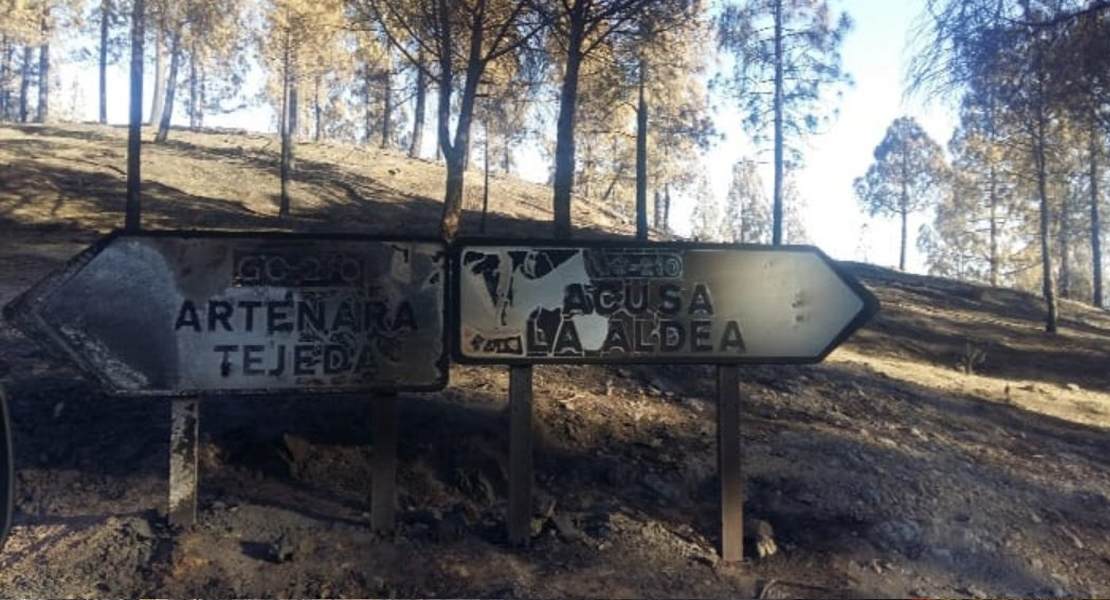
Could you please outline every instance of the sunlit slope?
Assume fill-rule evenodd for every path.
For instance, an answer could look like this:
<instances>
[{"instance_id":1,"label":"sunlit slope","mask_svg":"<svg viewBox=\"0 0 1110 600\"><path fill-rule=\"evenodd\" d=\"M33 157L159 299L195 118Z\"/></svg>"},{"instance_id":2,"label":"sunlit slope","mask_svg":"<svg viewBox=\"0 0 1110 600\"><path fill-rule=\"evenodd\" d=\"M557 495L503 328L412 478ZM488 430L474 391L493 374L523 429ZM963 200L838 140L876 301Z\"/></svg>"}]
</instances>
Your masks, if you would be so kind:
<instances>
[{"instance_id":1,"label":"sunlit slope","mask_svg":"<svg viewBox=\"0 0 1110 600\"><path fill-rule=\"evenodd\" d=\"M443 166L432 161L411 159L401 152L326 143L298 143L291 192L293 217L284 221L277 220L279 140L275 136L234 132L197 133L174 130L166 144L152 143L152 132L145 131L142 159L144 226L154 228L191 228L206 227L347 231L401 234L436 234L446 174ZM0 164L4 164L4 177L0 184L0 215L25 224L49 222L101 230L122 226L125 189L126 132L123 128L92 125L61 124L44 126L0 126ZM550 235L550 188L494 173L490 184L488 233L495 235ZM631 220L602 206L579 200L574 207L575 227L625 233L631 232ZM473 169L468 174L463 233L478 233L483 196L482 171Z\"/></svg>"},{"instance_id":2,"label":"sunlit slope","mask_svg":"<svg viewBox=\"0 0 1110 600\"><path fill-rule=\"evenodd\" d=\"M883 306L879 315L847 345L830 357L830 362L865 363L881 377L904 380L944 393L1006 404L1089 425L1110 428L1110 313L1079 302L1062 300L1058 335L1044 333L1044 303L1039 297L1027 293L924 276L910 275L867 265L851 265L847 268L878 294Z\"/></svg>"}]
</instances>

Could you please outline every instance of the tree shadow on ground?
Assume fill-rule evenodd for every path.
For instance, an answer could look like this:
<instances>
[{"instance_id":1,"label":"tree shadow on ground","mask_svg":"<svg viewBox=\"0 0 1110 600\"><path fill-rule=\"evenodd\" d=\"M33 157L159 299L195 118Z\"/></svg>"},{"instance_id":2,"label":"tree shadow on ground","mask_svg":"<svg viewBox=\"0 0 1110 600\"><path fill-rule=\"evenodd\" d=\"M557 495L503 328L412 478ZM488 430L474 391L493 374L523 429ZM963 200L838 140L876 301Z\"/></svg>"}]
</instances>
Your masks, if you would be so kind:
<instances>
[{"instance_id":1,"label":"tree shadow on ground","mask_svg":"<svg viewBox=\"0 0 1110 600\"><path fill-rule=\"evenodd\" d=\"M928 554L922 540L870 540L862 546L854 541L899 520L899 505L882 505L881 496L861 495L861 489L884 475L862 469L861 480L812 481L802 477L748 478L748 510L773 522L780 541L817 558L845 554L866 562L869 558L898 556L955 575L982 588L1039 594L1053 585L1044 575L1030 573L1017 557L934 532L929 542L945 548L946 554ZM627 447L587 447L549 436L537 449L538 494L559 499L561 511L589 512L600 498L612 498L608 504L665 524L666 528L704 544L715 543L717 511L714 480L688 481L678 471L663 469L661 477L682 491L676 502L666 502L644 485L613 482L608 475L630 461ZM844 386L859 387L870 396L890 396L916 406L915 414L949 420L949 430L957 435L999 427L1023 434L1023 440L975 438L975 443L991 444L1024 459L1030 448L1059 447L1100 465L1108 458L1101 430L966 397L946 397L908 383L860 379L858 374L822 366L819 374L828 380L819 393L833 394ZM453 394L451 402L438 395L401 395L401 463L418 459L431 461L441 482L449 488L459 485L459 469L475 468L490 473L489 455L474 451L473 440L487 440L489 449L507 447L507 426L502 406L483 393L471 399L469 392ZM938 454L924 463L920 454L887 448L848 434L840 435L808 429L802 447L785 448L823 464L832 457L867 456L863 464L881 464L885 473L907 477L901 484L913 485L909 475L933 468L948 474L962 473L968 486L984 481L1018 499L1052 498L1044 513L1064 515L1093 535L1106 530L1092 515L1098 500L1083 494L1064 494L958 452ZM271 410L259 425L259 404L219 404L212 418L225 426L241 419L253 420L253 425L292 432L316 444L371 444L365 429L368 399L346 399L321 411L319 398L288 401L281 412ZM819 421L822 417L765 401L745 405L745 428L753 419L784 430ZM243 488L225 492L255 503L279 506L326 522L340 517L275 499L272 493L256 496ZM301 501L317 497L355 509L367 499L369 490L339 498L313 490L310 484L291 482L302 487ZM453 489L452 502L473 503L478 514L503 511L503 503L484 504L462 489ZM872 418L904 425L908 416L890 401L877 410L871 407ZM672 431L671 443L713 453L694 432ZM505 544L473 530L492 550ZM837 499L816 506L806 495ZM405 501L421 505L421 500L401 491ZM542 556L524 552L525 560L542 560ZM863 504L844 502L863 498ZM686 378L705 374L693 371ZM849 596L849 586L839 590Z\"/></svg>"},{"instance_id":2,"label":"tree shadow on ground","mask_svg":"<svg viewBox=\"0 0 1110 600\"><path fill-rule=\"evenodd\" d=\"M11 199L0 206L0 217L5 218L5 231L23 228L31 230L49 229L64 226L79 230L109 229L123 226L127 184L123 178L109 174L57 167L42 169L19 161L10 166L8 175L0 185L0 194ZM148 228L226 228L230 225L246 229L273 229L279 224L272 218L252 212L240 203L218 198L209 198L187 194L176 188L154 181L147 181L142 184L143 206L143 223ZM53 199L42 195L43 177L47 178L53 193ZM63 205L71 216L67 218L58 217Z\"/></svg>"},{"instance_id":3,"label":"tree shadow on ground","mask_svg":"<svg viewBox=\"0 0 1110 600\"><path fill-rule=\"evenodd\" d=\"M1072 310L1082 311L1083 321L1073 318L1060 319L1058 335L1049 335L1043 331L1043 303L1032 295L1021 292L898 273L872 266L850 265L848 269L874 290L882 303L881 311L852 338L851 345L865 354L911 360L957 370L973 350L985 353L982 363L974 368L976 373L1005 379L1042 381L1061 386L1076 384L1088 389L1110 390L1110 383L1105 376L1105 366L1110 360L1110 349L1100 337L1110 331L1110 314L1073 304Z\"/></svg>"},{"instance_id":4,"label":"tree shadow on ground","mask_svg":"<svg viewBox=\"0 0 1110 600\"><path fill-rule=\"evenodd\" d=\"M779 541L806 560L895 558L949 574L992 592L1042 593L1054 584L1042 574L1030 572L1019 556L986 547L921 522L920 538L900 541L874 533L908 518L902 511L914 493L915 478L931 471L959 479L970 498L1006 493L1013 503L1035 502L1047 529L1068 523L1091 536L1109 535L1096 495L1061 492L977 457L966 448L929 448L924 456L904 431L915 421L939 420L952 436L1013 454L1020 465L1034 452L1054 447L1100 466L1109 460L1104 431L965 396L943 396L914 384L883 379L837 366L808 367L809 393L825 397L851 419L891 424L898 447L887 447L850 430L829 429L821 405L800 407L766 391L759 379L787 379L794 369L774 366L745 376L744 431L748 446L757 425L760 438L787 430L804 434L779 437L776 451L808 461L815 468L771 476L747 474L747 511L773 522ZM369 396L210 399L202 408L201 435L229 458L230 478L215 473L201 480L201 497L230 499L286 509L321 522L364 523L349 516L367 508L371 482L364 463L355 472L366 484L362 487L321 489L317 482L299 480L284 472L278 457L281 435L296 435L319 447L374 448L368 432ZM101 396L92 385L65 377L47 380L23 376L11 383L18 469L66 469L121 478L163 475L168 447L168 405L163 401L114 400ZM650 462L647 443L637 451L617 445L602 431L586 445L549 428L536 449L538 494L558 499L559 509L577 513L617 509L663 525L670 534L702 546L714 546L718 535L715 478L691 479L682 474L683 466ZM399 396L402 473L415 461L429 462L452 503L472 504L475 514L499 515L505 506L500 499L490 504L460 487L459 471L474 469L490 473L489 448L506 448L508 427L500 391L450 390L446 393ZM713 447L695 431L680 430L670 432L667 443L712 461ZM711 403L709 369L672 366L664 375L695 383L699 401ZM648 464L680 494L670 502L642 483L641 471ZM464 535L477 536L481 552L504 553L503 528L485 532L477 525ZM518 557L543 572L552 556L564 550L539 541L541 549L519 552ZM835 595L852 596L854 587L838 573L819 583ZM233 471L238 468L262 470L268 485L244 485ZM426 500L407 490L402 476L402 506L426 506ZM756 574L778 577L774 560L756 565ZM633 466L632 481L614 481L610 474ZM853 477L815 478L814 472L847 472ZM561 566L592 559L577 550ZM891 496L867 493L868 487L894 489ZM874 402L850 398L849 390L860 391ZM434 539L415 539L422 548L435 548ZM249 440L235 437L244 429L252 432ZM1014 435L1007 437L990 434L1000 428ZM947 553L928 553L930 546L943 547ZM758 470L749 455L745 468ZM537 403L553 402L541 394Z\"/></svg>"},{"instance_id":5,"label":"tree shadow on ground","mask_svg":"<svg viewBox=\"0 0 1110 600\"><path fill-rule=\"evenodd\" d=\"M308 210L293 205L290 218L282 218L253 211L241 201L193 195L155 180L145 180L142 186L142 222L145 229L200 229L283 230L310 233L335 232L388 236L438 237L442 201L404 194L366 176L353 174L327 162L301 160L294 179L333 190L330 202ZM67 223L78 229L112 229L123 225L127 183L122 175L50 165L46 167L31 160L18 160L9 165L7 176L0 182L0 218L6 218L6 230L25 228L37 230L50 221ZM487 214L485 233L481 232L481 210L466 209L461 218L461 235L531 240L552 239L553 226L550 221L514 218L495 213ZM189 157L211 157L215 160L237 160L277 172L275 164L264 156L239 156L235 149L203 147L179 140L168 145ZM592 226L578 229L574 236L581 239L616 238L625 237ZM17 141L30 146L42 145L44 153L53 149L49 144L33 139Z\"/></svg>"},{"instance_id":6,"label":"tree shadow on ground","mask_svg":"<svg viewBox=\"0 0 1110 600\"><path fill-rule=\"evenodd\" d=\"M121 143L126 144L126 137L128 128L126 125L70 126L61 127L47 124L35 124L3 123L4 127L16 130L28 136L37 136L41 138L53 137L70 139L88 142L93 141L111 143ZM101 128L109 128L121 134L116 136L105 133ZM0 142L2 144L12 142L8 140L7 142Z\"/></svg>"}]
</instances>

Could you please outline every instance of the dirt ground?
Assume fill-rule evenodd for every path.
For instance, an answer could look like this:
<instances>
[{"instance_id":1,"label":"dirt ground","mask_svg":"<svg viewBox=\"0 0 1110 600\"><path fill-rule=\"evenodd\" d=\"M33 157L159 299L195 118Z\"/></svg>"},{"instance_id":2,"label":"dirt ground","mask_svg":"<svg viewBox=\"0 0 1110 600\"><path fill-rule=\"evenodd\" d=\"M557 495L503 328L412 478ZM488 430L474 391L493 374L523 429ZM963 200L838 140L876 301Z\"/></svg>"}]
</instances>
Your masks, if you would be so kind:
<instances>
[{"instance_id":1,"label":"dirt ground","mask_svg":"<svg viewBox=\"0 0 1110 600\"><path fill-rule=\"evenodd\" d=\"M289 396L205 400L202 407L199 524L186 531L166 528L169 401L113 399L62 360L44 353L8 325L0 323L0 381L12 398L17 476L15 528L0 557L0 597L1110 597L1110 315L1065 301L1059 336L1041 333L1041 302L1025 294L845 264L884 303L880 315L820 365L742 368L741 379L746 514L771 524L779 552L734 566L718 562L714 382L710 367L537 367L535 377L536 470L534 536L527 548L505 544L507 368L454 366L444 392L400 396L399 532L389 539L370 532L370 398ZM146 226L432 233L443 172L433 163L338 146L301 145L292 221L276 221L276 147L269 137L178 132L168 147L145 146ZM0 128L0 304L7 302L123 219L123 130L68 126ZM545 188L497 177L489 233L534 236L545 232ZM600 206L576 211L583 229L628 232L628 220ZM481 187L470 189L465 227L476 232Z\"/></svg>"}]
</instances>

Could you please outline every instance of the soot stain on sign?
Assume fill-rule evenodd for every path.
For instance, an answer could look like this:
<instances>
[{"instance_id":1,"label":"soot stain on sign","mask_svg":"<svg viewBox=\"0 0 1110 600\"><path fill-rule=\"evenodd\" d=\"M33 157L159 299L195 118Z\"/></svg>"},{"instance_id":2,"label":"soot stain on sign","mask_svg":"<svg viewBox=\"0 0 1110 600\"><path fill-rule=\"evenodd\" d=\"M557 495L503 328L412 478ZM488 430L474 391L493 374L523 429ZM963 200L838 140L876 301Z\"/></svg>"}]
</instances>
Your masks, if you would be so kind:
<instances>
[{"instance_id":1,"label":"soot stain on sign","mask_svg":"<svg viewBox=\"0 0 1110 600\"><path fill-rule=\"evenodd\" d=\"M442 330L442 308L422 306L442 288L443 252L422 253L402 243L367 248L335 246L313 253L310 248L274 244L234 250L230 283L208 298L183 298L173 320L174 335L216 339L206 349L215 355L219 377L255 379L263 386L267 381L290 381L301 386L338 386L367 384L404 376L415 351L426 352L425 343L415 350L405 345L421 332Z\"/></svg>"},{"instance_id":2,"label":"soot stain on sign","mask_svg":"<svg viewBox=\"0 0 1110 600\"><path fill-rule=\"evenodd\" d=\"M747 351L740 322L726 318L715 325L712 292L707 282L685 282L682 255L668 251L597 249L467 250L461 260L463 271L476 279L482 307L463 315L464 344L475 355L545 358L589 358L651 356L666 354L743 354Z\"/></svg>"}]
</instances>

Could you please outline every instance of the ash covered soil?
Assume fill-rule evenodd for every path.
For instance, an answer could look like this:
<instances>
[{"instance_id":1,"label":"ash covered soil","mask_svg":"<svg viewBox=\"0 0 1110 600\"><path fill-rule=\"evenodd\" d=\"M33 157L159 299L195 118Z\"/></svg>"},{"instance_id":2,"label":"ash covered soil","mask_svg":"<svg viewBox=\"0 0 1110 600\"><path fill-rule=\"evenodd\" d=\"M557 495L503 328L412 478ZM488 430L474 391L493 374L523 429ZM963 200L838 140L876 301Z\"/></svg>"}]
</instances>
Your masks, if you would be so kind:
<instances>
[{"instance_id":1,"label":"ash covered soil","mask_svg":"<svg viewBox=\"0 0 1110 600\"><path fill-rule=\"evenodd\" d=\"M44 353L7 324L0 324L0 382L11 396L17 476L15 525L0 558L0 597L816 597L1110 597L1110 317L1078 303L1063 302L1060 335L1041 333L1041 301L1025 294L845 264L884 303L881 314L820 365L741 368L743 462L747 516L770 523L779 552L758 559L750 542L743 566L718 562L714 374L709 367L536 367L535 377L536 476L532 542L526 549L506 545L507 368L453 366L444 392L399 396L399 524L395 537L379 538L370 531L371 397L289 396L205 400L202 405L199 522L187 531L166 528L169 401L112 399L63 360ZM176 133L176 143L144 151L147 222L151 227L433 232L441 167L395 155L327 145L301 145L292 221L276 221L276 143L263 136ZM114 128L68 126L0 128L0 301L7 302L121 221L123 132ZM498 177L492 197L491 232L521 235L545 233L545 188ZM627 221L599 206L577 211L583 228L627 233Z\"/></svg>"}]
</instances>

